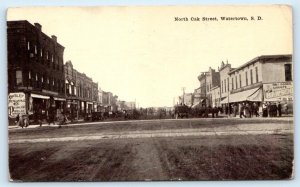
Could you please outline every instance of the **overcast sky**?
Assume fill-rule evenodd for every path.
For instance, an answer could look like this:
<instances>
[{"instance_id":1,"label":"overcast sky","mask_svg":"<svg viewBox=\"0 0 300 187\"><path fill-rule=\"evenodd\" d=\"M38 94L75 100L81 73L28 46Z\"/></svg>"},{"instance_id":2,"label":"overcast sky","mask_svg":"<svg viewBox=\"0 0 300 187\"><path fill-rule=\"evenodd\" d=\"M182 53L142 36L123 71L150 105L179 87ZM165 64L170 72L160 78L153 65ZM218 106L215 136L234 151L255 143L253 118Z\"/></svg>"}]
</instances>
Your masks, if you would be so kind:
<instances>
[{"instance_id":1,"label":"overcast sky","mask_svg":"<svg viewBox=\"0 0 300 187\"><path fill-rule=\"evenodd\" d=\"M140 107L159 106L171 106L174 98L182 93L181 88L186 86L186 92L192 92L200 86L197 77L201 72L207 71L210 66L217 70L222 61L228 61L233 67L237 67L260 55L285 54L292 54L292 16L289 7L282 6L242 7L212 7L113 7L65 8L59 7L53 8L15 8L8 11L7 20L27 20L32 23L39 22L42 26L42 31L49 36L56 35L59 43L65 46L64 61L71 60L75 69L88 75L105 91L109 91L119 96L120 100L132 101L136 100ZM261 16L263 21L221 21L219 16ZM174 21L175 17L217 17L219 21L204 22L200 21L195 22L189 21Z\"/></svg>"}]
</instances>

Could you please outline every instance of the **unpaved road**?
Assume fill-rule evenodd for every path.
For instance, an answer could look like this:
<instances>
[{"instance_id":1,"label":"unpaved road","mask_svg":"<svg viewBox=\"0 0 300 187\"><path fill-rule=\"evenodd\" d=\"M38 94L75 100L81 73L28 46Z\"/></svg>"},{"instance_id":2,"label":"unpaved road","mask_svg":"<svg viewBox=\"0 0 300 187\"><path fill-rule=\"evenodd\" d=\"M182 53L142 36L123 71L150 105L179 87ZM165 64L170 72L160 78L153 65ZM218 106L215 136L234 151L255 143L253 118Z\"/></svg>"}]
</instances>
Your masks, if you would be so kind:
<instances>
[{"instance_id":1,"label":"unpaved road","mask_svg":"<svg viewBox=\"0 0 300 187\"><path fill-rule=\"evenodd\" d=\"M194 120L151 122L136 122L104 124L76 125L60 129L51 127L23 129L10 129L9 160L10 175L13 180L32 181L103 181L136 180L212 180L235 179L286 179L291 177L293 161L293 137L291 121L285 119L270 123L256 120L215 120L213 124L211 120L202 121ZM90 134L97 137L97 134L143 134L139 132L151 134L158 132L169 133L169 136L118 138L106 138L86 139L51 141L55 138L78 137L82 134L86 136ZM181 135L186 131L195 131L202 132L209 131L223 133L188 135ZM233 131L249 133L236 134L224 133ZM260 132L269 131L273 133L250 133L259 130ZM48 141L28 141L31 140L39 140L46 137Z\"/></svg>"}]
</instances>

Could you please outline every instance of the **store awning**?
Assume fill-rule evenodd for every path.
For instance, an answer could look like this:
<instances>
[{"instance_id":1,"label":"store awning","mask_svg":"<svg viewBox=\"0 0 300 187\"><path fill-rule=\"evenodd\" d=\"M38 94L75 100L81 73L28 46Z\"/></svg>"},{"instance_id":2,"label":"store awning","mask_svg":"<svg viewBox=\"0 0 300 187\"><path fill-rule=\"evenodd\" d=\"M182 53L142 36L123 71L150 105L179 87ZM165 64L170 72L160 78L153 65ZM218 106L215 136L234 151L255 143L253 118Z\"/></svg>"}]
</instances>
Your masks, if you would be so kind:
<instances>
[{"instance_id":1,"label":"store awning","mask_svg":"<svg viewBox=\"0 0 300 187\"><path fill-rule=\"evenodd\" d=\"M47 99L51 99L49 98L51 97L42 95L31 93L31 97L34 98Z\"/></svg>"},{"instance_id":2,"label":"store awning","mask_svg":"<svg viewBox=\"0 0 300 187\"><path fill-rule=\"evenodd\" d=\"M191 108L196 108L200 103L201 102L196 102L198 103L193 104Z\"/></svg>"},{"instance_id":3,"label":"store awning","mask_svg":"<svg viewBox=\"0 0 300 187\"><path fill-rule=\"evenodd\" d=\"M65 100L67 99L63 98L54 97L54 100L61 101L67 101Z\"/></svg>"},{"instance_id":4,"label":"store awning","mask_svg":"<svg viewBox=\"0 0 300 187\"><path fill-rule=\"evenodd\" d=\"M220 104L227 104L228 102L228 97L225 97L225 98L221 100Z\"/></svg>"},{"instance_id":5,"label":"store awning","mask_svg":"<svg viewBox=\"0 0 300 187\"><path fill-rule=\"evenodd\" d=\"M261 93L261 88L253 88L255 89L250 89L245 91L239 92L232 94L229 95L229 103L237 102L248 101L262 101L261 97L262 91Z\"/></svg>"},{"instance_id":6,"label":"store awning","mask_svg":"<svg viewBox=\"0 0 300 187\"><path fill-rule=\"evenodd\" d=\"M262 89L259 89L247 98L248 101L258 101L259 102L260 101L261 103L262 99Z\"/></svg>"}]
</instances>

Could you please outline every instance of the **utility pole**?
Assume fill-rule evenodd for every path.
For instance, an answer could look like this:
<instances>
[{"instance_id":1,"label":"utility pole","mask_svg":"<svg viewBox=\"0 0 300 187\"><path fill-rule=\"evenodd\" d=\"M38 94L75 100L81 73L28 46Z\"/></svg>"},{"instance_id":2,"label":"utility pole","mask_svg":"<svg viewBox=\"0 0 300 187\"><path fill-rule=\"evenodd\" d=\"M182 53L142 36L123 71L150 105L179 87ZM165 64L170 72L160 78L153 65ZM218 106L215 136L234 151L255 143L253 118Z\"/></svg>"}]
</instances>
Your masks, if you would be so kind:
<instances>
[{"instance_id":1,"label":"utility pole","mask_svg":"<svg viewBox=\"0 0 300 187\"><path fill-rule=\"evenodd\" d=\"M173 106L175 106L175 97L173 97Z\"/></svg>"},{"instance_id":2,"label":"utility pole","mask_svg":"<svg viewBox=\"0 0 300 187\"><path fill-rule=\"evenodd\" d=\"M182 104L184 104L184 99L185 89L187 88L183 87L182 86L183 95L182 100Z\"/></svg>"},{"instance_id":3,"label":"utility pole","mask_svg":"<svg viewBox=\"0 0 300 187\"><path fill-rule=\"evenodd\" d=\"M205 71L207 72L201 72L204 76L204 90L203 88L204 92L205 102L205 106L207 106L207 90L208 92L207 88L207 84L206 86L207 82L207 74L209 74L209 72Z\"/></svg>"}]
</instances>

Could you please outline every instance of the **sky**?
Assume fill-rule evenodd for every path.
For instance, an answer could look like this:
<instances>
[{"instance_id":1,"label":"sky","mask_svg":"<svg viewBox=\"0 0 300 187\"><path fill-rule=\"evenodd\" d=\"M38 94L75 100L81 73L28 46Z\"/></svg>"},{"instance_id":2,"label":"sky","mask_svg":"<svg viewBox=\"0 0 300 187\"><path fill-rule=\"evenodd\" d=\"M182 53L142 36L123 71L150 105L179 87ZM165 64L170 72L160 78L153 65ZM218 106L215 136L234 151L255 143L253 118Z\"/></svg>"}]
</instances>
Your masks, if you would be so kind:
<instances>
[{"instance_id":1,"label":"sky","mask_svg":"<svg viewBox=\"0 0 300 187\"><path fill-rule=\"evenodd\" d=\"M182 87L186 87L186 92L192 92L200 86L197 78L200 73L208 70L210 66L217 71L222 61L228 61L233 67L237 67L260 55L287 54L292 54L293 50L292 35L292 13L289 6L200 6L130 7L58 7L12 8L8 10L7 20L27 20L32 24L38 21L42 26L42 31L49 36L56 35L59 43L65 47L64 62L71 60L75 69L86 74L99 84L100 88L105 91L109 91L118 96L120 100L136 101L140 107L161 106L172 106L175 99L182 94ZM176 17L200 17L216 17L219 21L174 21ZM261 21L221 21L221 16L232 17L262 17Z\"/></svg>"}]
</instances>

